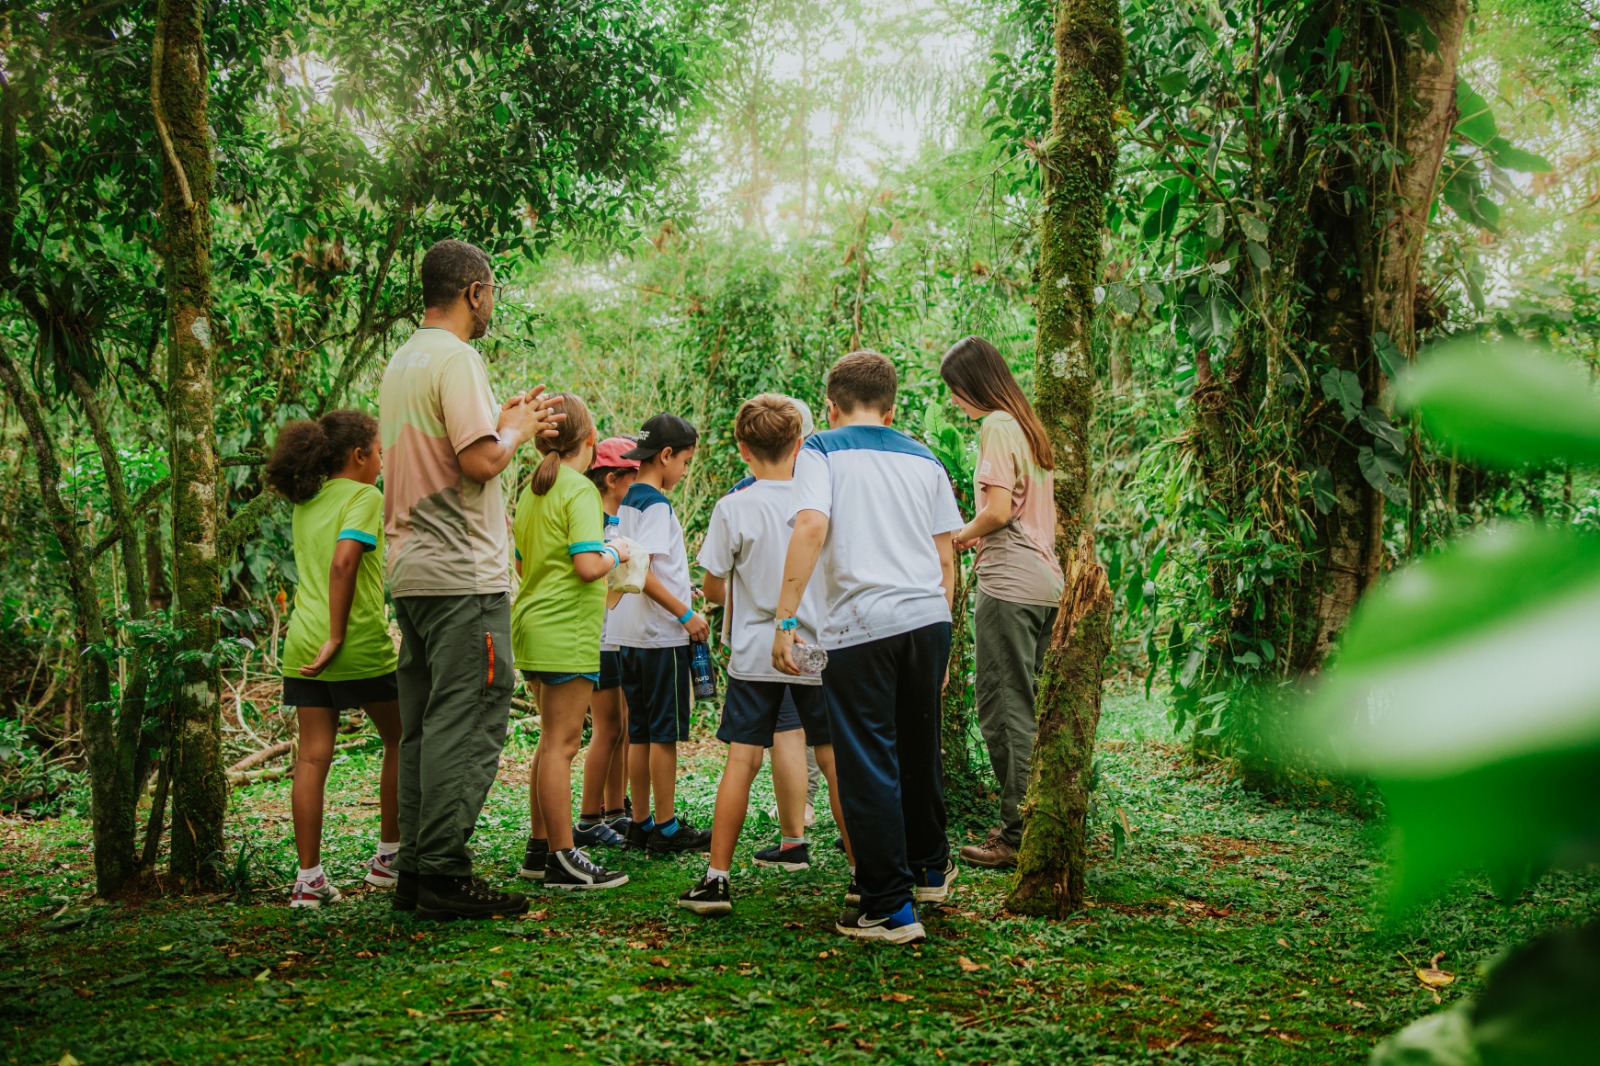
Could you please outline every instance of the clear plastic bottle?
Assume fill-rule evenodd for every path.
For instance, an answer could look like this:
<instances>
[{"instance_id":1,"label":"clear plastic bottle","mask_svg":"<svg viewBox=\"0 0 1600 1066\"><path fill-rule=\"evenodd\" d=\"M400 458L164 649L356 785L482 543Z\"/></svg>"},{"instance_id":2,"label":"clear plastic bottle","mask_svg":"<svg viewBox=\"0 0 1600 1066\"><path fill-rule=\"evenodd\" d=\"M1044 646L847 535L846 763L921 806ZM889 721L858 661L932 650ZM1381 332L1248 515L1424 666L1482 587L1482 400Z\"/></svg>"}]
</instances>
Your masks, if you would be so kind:
<instances>
[{"instance_id":1,"label":"clear plastic bottle","mask_svg":"<svg viewBox=\"0 0 1600 1066\"><path fill-rule=\"evenodd\" d=\"M792 651L795 662L802 674L810 676L819 676L827 666L828 656L826 651L816 644L795 642Z\"/></svg>"}]
</instances>

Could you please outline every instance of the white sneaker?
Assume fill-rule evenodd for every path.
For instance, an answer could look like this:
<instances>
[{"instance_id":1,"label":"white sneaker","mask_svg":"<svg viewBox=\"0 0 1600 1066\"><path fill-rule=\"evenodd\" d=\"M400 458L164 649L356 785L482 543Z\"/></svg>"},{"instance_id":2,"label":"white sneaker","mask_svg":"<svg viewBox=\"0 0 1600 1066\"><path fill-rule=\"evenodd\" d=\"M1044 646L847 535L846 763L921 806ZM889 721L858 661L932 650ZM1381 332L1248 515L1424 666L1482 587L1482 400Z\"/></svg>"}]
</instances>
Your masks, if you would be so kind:
<instances>
[{"instance_id":1,"label":"white sneaker","mask_svg":"<svg viewBox=\"0 0 1600 1066\"><path fill-rule=\"evenodd\" d=\"M340 900L342 894L323 876L315 885L300 880L296 881L289 905L292 908L319 908L325 904L331 904Z\"/></svg>"},{"instance_id":2,"label":"white sneaker","mask_svg":"<svg viewBox=\"0 0 1600 1066\"><path fill-rule=\"evenodd\" d=\"M392 864L397 856L389 856L387 860L381 854L377 854L369 862L368 868L364 878L365 883L380 890L393 890L398 882L398 873L394 868Z\"/></svg>"}]
</instances>

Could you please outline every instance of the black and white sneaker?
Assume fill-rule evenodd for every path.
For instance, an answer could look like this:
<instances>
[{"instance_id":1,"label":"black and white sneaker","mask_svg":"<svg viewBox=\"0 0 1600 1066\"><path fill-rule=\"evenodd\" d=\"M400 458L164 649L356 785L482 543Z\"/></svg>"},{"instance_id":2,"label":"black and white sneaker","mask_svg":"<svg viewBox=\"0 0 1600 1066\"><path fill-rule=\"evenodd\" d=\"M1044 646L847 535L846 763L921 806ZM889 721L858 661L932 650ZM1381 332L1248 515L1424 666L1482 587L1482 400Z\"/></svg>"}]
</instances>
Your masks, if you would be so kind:
<instances>
[{"instance_id":1,"label":"black and white sneaker","mask_svg":"<svg viewBox=\"0 0 1600 1066\"><path fill-rule=\"evenodd\" d=\"M628 875L619 871L606 870L591 861L582 849L574 848L566 850L556 850L549 853L543 879L544 887L564 891L582 891L603 890L619 887L629 882Z\"/></svg>"},{"instance_id":2,"label":"black and white sneaker","mask_svg":"<svg viewBox=\"0 0 1600 1066\"><path fill-rule=\"evenodd\" d=\"M958 869L953 861L948 860L943 871L924 870L917 875L914 890L914 898L916 902L942 902L946 900L958 875Z\"/></svg>"},{"instance_id":3,"label":"black and white sneaker","mask_svg":"<svg viewBox=\"0 0 1600 1066\"><path fill-rule=\"evenodd\" d=\"M548 842L544 840L529 838L518 874L520 878L536 881L543 881L549 853Z\"/></svg>"},{"instance_id":4,"label":"black and white sneaker","mask_svg":"<svg viewBox=\"0 0 1600 1066\"><path fill-rule=\"evenodd\" d=\"M861 939L879 939L898 944L905 944L926 940L926 933L911 904L904 904L895 914L882 916L866 914L858 910L847 911L840 915L835 928L840 934Z\"/></svg>"},{"instance_id":5,"label":"black and white sneaker","mask_svg":"<svg viewBox=\"0 0 1600 1066\"><path fill-rule=\"evenodd\" d=\"M727 878L717 878L703 877L699 882L679 897L679 906L699 915L706 916L717 916L730 914L732 910L729 881Z\"/></svg>"},{"instance_id":6,"label":"black and white sneaker","mask_svg":"<svg viewBox=\"0 0 1600 1066\"><path fill-rule=\"evenodd\" d=\"M781 843L756 851L753 857L754 865L775 868L791 872L803 871L810 868L809 847L807 843L786 846Z\"/></svg>"}]
</instances>

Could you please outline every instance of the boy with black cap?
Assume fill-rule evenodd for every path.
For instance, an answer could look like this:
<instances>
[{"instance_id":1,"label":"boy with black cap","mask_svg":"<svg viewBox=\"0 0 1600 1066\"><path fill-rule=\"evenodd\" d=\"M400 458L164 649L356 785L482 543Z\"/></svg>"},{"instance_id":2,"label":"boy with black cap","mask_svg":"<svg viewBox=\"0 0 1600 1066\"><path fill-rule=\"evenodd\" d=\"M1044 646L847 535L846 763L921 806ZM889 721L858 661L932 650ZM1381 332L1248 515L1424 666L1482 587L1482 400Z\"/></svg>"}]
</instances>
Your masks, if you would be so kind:
<instances>
[{"instance_id":1,"label":"boy with black cap","mask_svg":"<svg viewBox=\"0 0 1600 1066\"><path fill-rule=\"evenodd\" d=\"M637 819L627 834L628 845L657 855L705 850L710 846L711 832L695 828L675 813L676 744L688 740L691 697L690 642L709 639L709 623L692 608L689 565L682 527L666 495L687 473L699 437L696 429L683 418L663 412L645 421L638 435L638 445L623 457L640 461L637 479L625 495L618 513L618 534L629 539L652 559L642 594L626 596L613 608L605 633L619 648L623 690L628 707L629 775Z\"/></svg>"}]
</instances>

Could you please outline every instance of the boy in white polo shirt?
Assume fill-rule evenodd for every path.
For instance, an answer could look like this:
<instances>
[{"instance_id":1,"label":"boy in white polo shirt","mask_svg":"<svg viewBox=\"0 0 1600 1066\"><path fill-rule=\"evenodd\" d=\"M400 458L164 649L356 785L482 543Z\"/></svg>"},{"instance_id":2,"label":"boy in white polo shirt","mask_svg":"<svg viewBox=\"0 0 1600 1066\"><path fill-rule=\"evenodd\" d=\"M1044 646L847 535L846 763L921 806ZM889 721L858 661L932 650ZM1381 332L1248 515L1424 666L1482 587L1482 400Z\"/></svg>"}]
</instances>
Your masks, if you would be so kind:
<instances>
[{"instance_id":1,"label":"boy in white polo shirt","mask_svg":"<svg viewBox=\"0 0 1600 1066\"><path fill-rule=\"evenodd\" d=\"M926 937L913 903L945 900L956 875L946 835L939 728L942 687L947 675L954 576L953 533L964 525L947 473L927 448L891 426L898 381L892 363L877 353L855 352L840 359L828 374L827 389L829 429L808 439L797 457L791 512L794 518L772 640L772 664L787 675L799 675L793 652L802 598L819 561L827 607L819 641L830 657L823 675L828 721L840 778L844 823L857 855L858 909L843 912L835 926L842 935L909 943Z\"/></svg>"},{"instance_id":2,"label":"boy in white polo shirt","mask_svg":"<svg viewBox=\"0 0 1600 1066\"><path fill-rule=\"evenodd\" d=\"M703 878L680 897L680 906L704 916L731 912L729 875L735 846L746 816L752 783L774 738L786 694L790 697L828 784L836 820L843 827L820 675L790 677L773 667L770 643L790 528L794 462L803 436L800 411L787 397L764 393L742 404L734 429L739 451L756 480L717 502L698 560L706 571L705 596L728 607L731 654L728 683L718 738L729 745L728 759L718 789L708 870ZM786 839L776 847L756 854L758 864L800 869L810 865L806 842ZM815 641L822 608L820 582L811 582L799 607L799 630L804 640Z\"/></svg>"}]
</instances>

